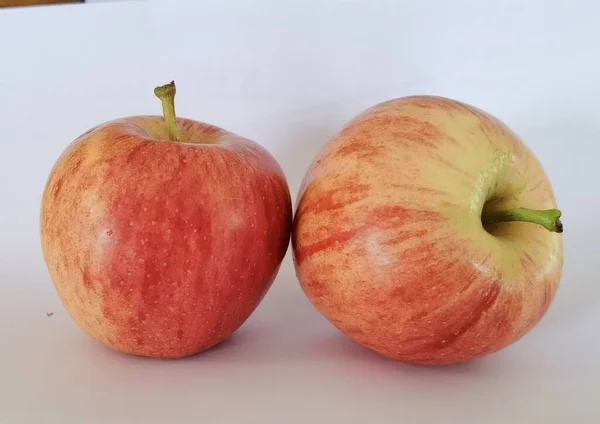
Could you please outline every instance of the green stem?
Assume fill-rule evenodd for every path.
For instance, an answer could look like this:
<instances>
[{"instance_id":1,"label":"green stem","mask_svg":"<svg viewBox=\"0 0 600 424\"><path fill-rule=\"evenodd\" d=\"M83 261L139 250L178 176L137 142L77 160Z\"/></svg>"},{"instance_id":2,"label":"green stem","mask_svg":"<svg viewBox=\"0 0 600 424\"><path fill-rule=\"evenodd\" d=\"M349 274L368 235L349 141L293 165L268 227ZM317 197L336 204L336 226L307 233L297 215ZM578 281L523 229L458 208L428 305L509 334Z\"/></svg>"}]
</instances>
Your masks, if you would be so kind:
<instances>
[{"instance_id":1,"label":"green stem","mask_svg":"<svg viewBox=\"0 0 600 424\"><path fill-rule=\"evenodd\" d=\"M168 136L171 141L179 141L179 132L177 126L174 101L176 91L176 87L174 81L172 81L168 84L154 88L154 94L161 100L164 119L168 130Z\"/></svg>"},{"instance_id":2,"label":"green stem","mask_svg":"<svg viewBox=\"0 0 600 424\"><path fill-rule=\"evenodd\" d=\"M558 209L542 210L535 210L523 208L518 208L516 209L512 209L496 211L483 212L481 218L483 225L489 225L504 222L518 221L538 224L544 227L551 232L562 233L563 231L563 226L560 220L561 213Z\"/></svg>"}]
</instances>

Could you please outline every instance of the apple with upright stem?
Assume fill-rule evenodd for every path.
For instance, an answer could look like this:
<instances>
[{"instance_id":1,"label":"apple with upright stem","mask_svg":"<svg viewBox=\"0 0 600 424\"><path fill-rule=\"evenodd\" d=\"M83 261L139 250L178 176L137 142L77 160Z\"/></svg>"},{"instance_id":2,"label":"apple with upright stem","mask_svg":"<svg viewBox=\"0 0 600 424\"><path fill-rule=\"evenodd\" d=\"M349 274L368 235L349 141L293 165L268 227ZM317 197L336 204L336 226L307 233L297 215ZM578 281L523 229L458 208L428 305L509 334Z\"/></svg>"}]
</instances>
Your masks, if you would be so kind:
<instances>
[{"instance_id":1,"label":"apple with upright stem","mask_svg":"<svg viewBox=\"0 0 600 424\"><path fill-rule=\"evenodd\" d=\"M261 301L276 276L289 244L292 216L290 195L285 176L275 159L258 144L215 126L174 116L175 83L155 88L155 93L162 101L164 116L136 116L119 119L99 125L77 138L58 159L47 181L41 205L41 237L44 256L51 278L66 309L85 333L112 349L142 356L177 358L201 352L224 340L242 325Z\"/></svg>"},{"instance_id":2,"label":"apple with upright stem","mask_svg":"<svg viewBox=\"0 0 600 424\"><path fill-rule=\"evenodd\" d=\"M412 363L445 364L466 361L498 351L524 336L545 314L555 296L563 265L562 225L551 185L538 160L523 142L501 121L477 108L455 100L432 96L409 96L375 105L354 118L324 147L307 172L299 194L292 235L295 268L304 291L313 304L336 327L357 342L385 356Z\"/></svg>"}]
</instances>

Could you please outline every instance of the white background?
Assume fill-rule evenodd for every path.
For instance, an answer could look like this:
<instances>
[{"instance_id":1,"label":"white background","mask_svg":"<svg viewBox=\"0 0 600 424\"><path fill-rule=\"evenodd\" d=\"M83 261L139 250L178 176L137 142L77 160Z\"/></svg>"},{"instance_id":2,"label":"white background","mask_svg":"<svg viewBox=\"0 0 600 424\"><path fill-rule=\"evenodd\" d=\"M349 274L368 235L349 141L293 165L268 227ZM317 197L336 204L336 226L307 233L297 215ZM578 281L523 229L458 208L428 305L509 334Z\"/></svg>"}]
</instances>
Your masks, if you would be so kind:
<instances>
[{"instance_id":1,"label":"white background","mask_svg":"<svg viewBox=\"0 0 600 424\"><path fill-rule=\"evenodd\" d=\"M340 1L158 1L142 1L0 10L0 423L277 423L514 423L600 423L600 280L598 270L600 151L600 3L593 1ZM294 197L307 166L321 147L346 121L365 108L389 98L421 93L449 96L477 105L506 121L533 148L552 181L565 220L565 269L560 291L545 319L521 341L497 354L464 365L436 368L409 366L382 358L347 340L313 309L300 290L288 257L271 291L251 318L229 341L202 355L178 361L157 361L117 354L86 338L70 319L59 302L42 259L38 230L40 197L51 166L69 142L95 124L121 116L161 112L152 88L175 78L178 86L177 114L218 125L264 144L280 162L287 175Z\"/></svg>"}]
</instances>

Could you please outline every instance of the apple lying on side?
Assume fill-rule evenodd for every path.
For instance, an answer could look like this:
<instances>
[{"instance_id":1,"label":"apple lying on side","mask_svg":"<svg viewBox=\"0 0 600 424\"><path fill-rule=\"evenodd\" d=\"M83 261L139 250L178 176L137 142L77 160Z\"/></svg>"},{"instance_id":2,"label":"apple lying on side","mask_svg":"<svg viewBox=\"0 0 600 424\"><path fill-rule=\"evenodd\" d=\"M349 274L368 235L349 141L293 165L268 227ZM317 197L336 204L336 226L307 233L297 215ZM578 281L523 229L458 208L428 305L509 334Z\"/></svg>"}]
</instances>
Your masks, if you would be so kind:
<instances>
[{"instance_id":1,"label":"apple lying on side","mask_svg":"<svg viewBox=\"0 0 600 424\"><path fill-rule=\"evenodd\" d=\"M119 119L101 125L82 135L69 146L56 163L46 184L41 207L41 236L45 261L57 291L68 312L86 334L115 350L143 356L177 358L201 352L222 341L239 328L257 306L273 282L288 247L292 220L291 199L285 176L274 158L258 144L214 126L192 120L176 118L174 106L175 86L173 82L154 90L163 103L164 116L138 116Z\"/></svg>"},{"instance_id":2,"label":"apple lying on side","mask_svg":"<svg viewBox=\"0 0 600 424\"><path fill-rule=\"evenodd\" d=\"M427 364L447 364L469 360L500 350L522 337L543 317L554 298L561 275L563 256L560 216L548 178L534 155L508 127L491 115L459 101L433 96L413 96L386 101L361 113L324 147L306 174L299 195L292 236L295 268L305 294L322 314L353 340L383 355L407 362Z\"/></svg>"}]
</instances>

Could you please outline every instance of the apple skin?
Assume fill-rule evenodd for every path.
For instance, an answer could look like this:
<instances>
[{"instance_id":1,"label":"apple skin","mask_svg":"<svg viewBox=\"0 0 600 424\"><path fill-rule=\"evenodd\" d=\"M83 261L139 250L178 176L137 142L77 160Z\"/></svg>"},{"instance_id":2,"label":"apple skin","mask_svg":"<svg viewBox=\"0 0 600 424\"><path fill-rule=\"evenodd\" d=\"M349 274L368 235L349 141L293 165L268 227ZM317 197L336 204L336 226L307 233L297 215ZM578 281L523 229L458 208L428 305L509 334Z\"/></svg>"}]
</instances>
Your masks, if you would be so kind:
<instances>
[{"instance_id":1,"label":"apple skin","mask_svg":"<svg viewBox=\"0 0 600 424\"><path fill-rule=\"evenodd\" d=\"M177 119L182 142L169 142L163 117L139 116L120 119L103 124L82 135L69 146L56 163L46 184L41 207L41 235L44 258L56 289L66 309L83 331L96 340L115 350L137 355L164 358L179 358L203 351L222 341L240 327L258 305L272 284L288 247L292 220L291 198L285 176L274 158L256 143L213 126L186 119Z\"/></svg>"},{"instance_id":2,"label":"apple skin","mask_svg":"<svg viewBox=\"0 0 600 424\"><path fill-rule=\"evenodd\" d=\"M495 352L513 343L524 335L544 316L555 296L562 270L563 256L562 236L532 223L503 223L484 228L481 222L481 211L520 207L539 209L556 209L556 202L549 182L539 162L521 140L502 122L481 110L458 101L434 96L412 96L390 100L369 108L351 121L323 148L306 173L299 194L292 235L295 269L303 290L314 305L331 323L356 342L387 357L416 364L448 364L466 361Z\"/></svg>"}]
</instances>

